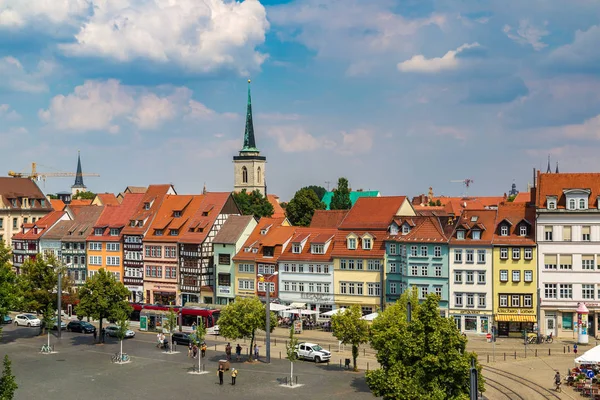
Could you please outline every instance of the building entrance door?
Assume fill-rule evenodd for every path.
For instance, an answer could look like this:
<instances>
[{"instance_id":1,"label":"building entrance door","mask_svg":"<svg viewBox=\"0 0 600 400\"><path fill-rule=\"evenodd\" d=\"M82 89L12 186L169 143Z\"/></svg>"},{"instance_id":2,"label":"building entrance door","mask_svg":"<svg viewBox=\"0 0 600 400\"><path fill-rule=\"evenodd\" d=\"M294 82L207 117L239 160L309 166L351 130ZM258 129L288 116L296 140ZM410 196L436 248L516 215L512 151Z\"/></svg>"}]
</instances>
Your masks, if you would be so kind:
<instances>
[{"instance_id":1,"label":"building entrance door","mask_svg":"<svg viewBox=\"0 0 600 400\"><path fill-rule=\"evenodd\" d=\"M553 316L548 316L550 317L546 317L546 335L550 335L551 334L554 336L556 336L556 318Z\"/></svg>"}]
</instances>

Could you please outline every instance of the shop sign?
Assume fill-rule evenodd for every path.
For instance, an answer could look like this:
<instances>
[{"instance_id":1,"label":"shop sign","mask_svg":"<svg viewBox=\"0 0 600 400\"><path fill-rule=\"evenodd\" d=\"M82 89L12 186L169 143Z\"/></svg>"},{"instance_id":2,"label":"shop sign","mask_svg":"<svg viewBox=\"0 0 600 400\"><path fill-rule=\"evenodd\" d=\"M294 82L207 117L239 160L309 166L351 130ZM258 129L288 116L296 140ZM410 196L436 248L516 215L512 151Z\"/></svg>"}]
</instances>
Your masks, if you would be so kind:
<instances>
[{"instance_id":1,"label":"shop sign","mask_svg":"<svg viewBox=\"0 0 600 400\"><path fill-rule=\"evenodd\" d=\"M161 290L159 289L167 290L171 290L176 291L177 289L178 288L174 285L153 285L152 288L154 290Z\"/></svg>"},{"instance_id":2,"label":"shop sign","mask_svg":"<svg viewBox=\"0 0 600 400\"><path fill-rule=\"evenodd\" d=\"M502 308L498 308L496 312L498 314L516 314L521 315L519 314L531 315L535 315L535 310L531 309L518 309Z\"/></svg>"},{"instance_id":3,"label":"shop sign","mask_svg":"<svg viewBox=\"0 0 600 400\"><path fill-rule=\"evenodd\" d=\"M140 330L145 331L147 330L147 316L140 316Z\"/></svg>"},{"instance_id":4,"label":"shop sign","mask_svg":"<svg viewBox=\"0 0 600 400\"><path fill-rule=\"evenodd\" d=\"M231 294L231 287L229 286L218 286L219 295L220 294Z\"/></svg>"}]
</instances>

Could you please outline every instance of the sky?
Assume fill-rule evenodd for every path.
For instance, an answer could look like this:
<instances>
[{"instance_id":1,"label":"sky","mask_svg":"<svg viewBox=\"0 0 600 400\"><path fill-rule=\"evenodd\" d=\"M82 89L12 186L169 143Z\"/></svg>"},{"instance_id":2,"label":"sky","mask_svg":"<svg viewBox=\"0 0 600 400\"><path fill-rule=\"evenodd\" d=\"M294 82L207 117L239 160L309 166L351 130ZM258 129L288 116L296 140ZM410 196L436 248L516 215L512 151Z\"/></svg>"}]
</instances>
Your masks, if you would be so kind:
<instances>
[{"instance_id":1,"label":"sky","mask_svg":"<svg viewBox=\"0 0 600 400\"><path fill-rule=\"evenodd\" d=\"M252 100L257 147L267 159L266 176L268 191L288 200L302 186L317 185L333 188L341 175L349 180L352 189L378 190L384 195L419 195L432 187L435 195L459 196L466 192L459 180L474 179L468 195L502 195L514 183L523 191L532 180L533 167L545 171L549 154L553 170L559 161L560 172L597 172L600 143L600 4L595 0L461 1L411 0L246 0L240 3L227 0L0 0L0 168L27 172L36 161L41 172L75 171L79 149L84 172L101 174L84 179L89 191L118 193L126 187L171 182L179 193L200 193L205 184L208 191L230 191L234 187L232 158L242 148L248 79L252 80ZM73 178L49 178L39 186L47 193L69 190Z\"/></svg>"}]
</instances>

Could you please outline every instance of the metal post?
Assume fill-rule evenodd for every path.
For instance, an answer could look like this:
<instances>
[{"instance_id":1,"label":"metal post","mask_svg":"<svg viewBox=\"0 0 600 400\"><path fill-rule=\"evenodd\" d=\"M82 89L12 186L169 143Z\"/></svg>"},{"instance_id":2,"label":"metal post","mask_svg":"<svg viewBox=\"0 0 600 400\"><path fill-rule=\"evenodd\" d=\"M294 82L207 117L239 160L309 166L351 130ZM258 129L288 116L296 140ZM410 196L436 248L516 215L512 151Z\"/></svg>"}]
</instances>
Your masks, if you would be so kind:
<instances>
[{"instance_id":1,"label":"metal post","mask_svg":"<svg viewBox=\"0 0 600 400\"><path fill-rule=\"evenodd\" d=\"M61 279L62 281L62 275L60 270L59 269L58 274L57 297L58 295L57 304L58 313L57 322L57 339L61 339L62 326L61 325L62 321L61 316L62 318L62 284Z\"/></svg>"},{"instance_id":2,"label":"metal post","mask_svg":"<svg viewBox=\"0 0 600 400\"><path fill-rule=\"evenodd\" d=\"M537 315L537 332L538 340L539 342L540 334L542 333L541 326L541 303L540 299L541 295L541 290L539 287L537 290L537 305L536 309Z\"/></svg>"},{"instance_id":3,"label":"metal post","mask_svg":"<svg viewBox=\"0 0 600 400\"><path fill-rule=\"evenodd\" d=\"M266 295L266 342L265 347L266 345L266 362L270 364L270 282L266 281L267 286Z\"/></svg>"},{"instance_id":4,"label":"metal post","mask_svg":"<svg viewBox=\"0 0 600 400\"><path fill-rule=\"evenodd\" d=\"M410 300L407 304L407 322L409 323L411 322L412 314L412 306Z\"/></svg>"},{"instance_id":5,"label":"metal post","mask_svg":"<svg viewBox=\"0 0 600 400\"><path fill-rule=\"evenodd\" d=\"M470 400L478 400L478 373L475 364L475 359L472 359L470 371Z\"/></svg>"}]
</instances>

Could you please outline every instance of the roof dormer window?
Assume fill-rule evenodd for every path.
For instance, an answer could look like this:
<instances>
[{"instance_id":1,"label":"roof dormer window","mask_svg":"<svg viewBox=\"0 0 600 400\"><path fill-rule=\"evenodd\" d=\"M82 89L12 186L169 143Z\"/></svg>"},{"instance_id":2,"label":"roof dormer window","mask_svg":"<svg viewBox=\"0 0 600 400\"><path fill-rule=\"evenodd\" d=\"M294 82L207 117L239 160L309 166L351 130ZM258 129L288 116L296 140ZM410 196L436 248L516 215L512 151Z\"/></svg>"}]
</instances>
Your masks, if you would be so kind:
<instances>
[{"instance_id":1,"label":"roof dormer window","mask_svg":"<svg viewBox=\"0 0 600 400\"><path fill-rule=\"evenodd\" d=\"M261 229L260 234L262 235L266 235L268 231L268 229Z\"/></svg>"},{"instance_id":2,"label":"roof dormer window","mask_svg":"<svg viewBox=\"0 0 600 400\"><path fill-rule=\"evenodd\" d=\"M461 229L457 230L457 239L462 240L466 239L465 238L465 230Z\"/></svg>"},{"instance_id":3,"label":"roof dormer window","mask_svg":"<svg viewBox=\"0 0 600 400\"><path fill-rule=\"evenodd\" d=\"M570 199L568 205L569 203L569 210L575 210L576 208L576 200L574 199Z\"/></svg>"},{"instance_id":4,"label":"roof dormer window","mask_svg":"<svg viewBox=\"0 0 600 400\"><path fill-rule=\"evenodd\" d=\"M163 236L164 231L162 230L164 229L155 229L155 236Z\"/></svg>"},{"instance_id":5,"label":"roof dormer window","mask_svg":"<svg viewBox=\"0 0 600 400\"><path fill-rule=\"evenodd\" d=\"M11 199L11 203L12 207L17 207L17 199Z\"/></svg>"},{"instance_id":6,"label":"roof dormer window","mask_svg":"<svg viewBox=\"0 0 600 400\"><path fill-rule=\"evenodd\" d=\"M173 217L176 218L180 218L181 216L181 211L174 211L173 213Z\"/></svg>"},{"instance_id":7,"label":"roof dormer window","mask_svg":"<svg viewBox=\"0 0 600 400\"><path fill-rule=\"evenodd\" d=\"M172 236L177 236L179 232L179 230L177 229L170 229L169 233L171 237Z\"/></svg>"},{"instance_id":8,"label":"roof dormer window","mask_svg":"<svg viewBox=\"0 0 600 400\"><path fill-rule=\"evenodd\" d=\"M110 231L110 236L119 236L120 230L117 228L111 228Z\"/></svg>"},{"instance_id":9,"label":"roof dormer window","mask_svg":"<svg viewBox=\"0 0 600 400\"><path fill-rule=\"evenodd\" d=\"M209 211L203 211L202 214L202 216L208 216L209 215Z\"/></svg>"},{"instance_id":10,"label":"roof dormer window","mask_svg":"<svg viewBox=\"0 0 600 400\"><path fill-rule=\"evenodd\" d=\"M302 250L302 247L300 243L294 243L292 246L292 253L296 254L300 254Z\"/></svg>"},{"instance_id":11,"label":"roof dormer window","mask_svg":"<svg viewBox=\"0 0 600 400\"><path fill-rule=\"evenodd\" d=\"M357 246L357 239L355 238L348 238L347 241L347 248L351 250L355 250Z\"/></svg>"},{"instance_id":12,"label":"roof dormer window","mask_svg":"<svg viewBox=\"0 0 600 400\"><path fill-rule=\"evenodd\" d=\"M144 210L150 210L151 205L150 202L145 202L144 205Z\"/></svg>"},{"instance_id":13,"label":"roof dormer window","mask_svg":"<svg viewBox=\"0 0 600 400\"><path fill-rule=\"evenodd\" d=\"M410 233L410 226L406 223L402 225L402 234L405 235L409 233Z\"/></svg>"},{"instance_id":14,"label":"roof dormer window","mask_svg":"<svg viewBox=\"0 0 600 400\"><path fill-rule=\"evenodd\" d=\"M35 199L31 199L30 202L30 206L31 208L35 208L36 206L36 201Z\"/></svg>"},{"instance_id":15,"label":"roof dormer window","mask_svg":"<svg viewBox=\"0 0 600 400\"><path fill-rule=\"evenodd\" d=\"M40 202L41 207L45 207L45 203L46 204L44 199L41 199Z\"/></svg>"},{"instance_id":16,"label":"roof dormer window","mask_svg":"<svg viewBox=\"0 0 600 400\"><path fill-rule=\"evenodd\" d=\"M263 256L266 257L273 257L274 255L274 247L270 246L263 246Z\"/></svg>"},{"instance_id":17,"label":"roof dormer window","mask_svg":"<svg viewBox=\"0 0 600 400\"><path fill-rule=\"evenodd\" d=\"M390 234L393 235L397 235L399 231L398 227L395 223L392 223L391 227L390 225ZM599 204L600 206L600 202L599 200Z\"/></svg>"},{"instance_id":18,"label":"roof dormer window","mask_svg":"<svg viewBox=\"0 0 600 400\"><path fill-rule=\"evenodd\" d=\"M500 235L503 236L508 236L509 230L507 225L502 225L500 228Z\"/></svg>"},{"instance_id":19,"label":"roof dormer window","mask_svg":"<svg viewBox=\"0 0 600 400\"><path fill-rule=\"evenodd\" d=\"M472 231L472 239L475 240L481 240L481 231L477 229Z\"/></svg>"},{"instance_id":20,"label":"roof dormer window","mask_svg":"<svg viewBox=\"0 0 600 400\"><path fill-rule=\"evenodd\" d=\"M94 235L97 236L102 236L103 234L103 229L101 228L95 228L94 231Z\"/></svg>"},{"instance_id":21,"label":"roof dormer window","mask_svg":"<svg viewBox=\"0 0 600 400\"><path fill-rule=\"evenodd\" d=\"M521 225L519 229L519 232L520 236L527 236L528 232L527 227L526 225Z\"/></svg>"},{"instance_id":22,"label":"roof dormer window","mask_svg":"<svg viewBox=\"0 0 600 400\"><path fill-rule=\"evenodd\" d=\"M473 222L477 222L478 218L478 216L471 216L471 217L470 221Z\"/></svg>"},{"instance_id":23,"label":"roof dormer window","mask_svg":"<svg viewBox=\"0 0 600 400\"><path fill-rule=\"evenodd\" d=\"M366 237L362 239L362 248L365 250L371 250L372 248L372 239L370 238Z\"/></svg>"},{"instance_id":24,"label":"roof dormer window","mask_svg":"<svg viewBox=\"0 0 600 400\"><path fill-rule=\"evenodd\" d=\"M311 253L314 254L323 254L325 253L323 244L312 244L311 247Z\"/></svg>"},{"instance_id":25,"label":"roof dormer window","mask_svg":"<svg viewBox=\"0 0 600 400\"><path fill-rule=\"evenodd\" d=\"M579 202L579 209L587 209L587 204L585 203L587 203L585 199L580 199Z\"/></svg>"},{"instance_id":26,"label":"roof dormer window","mask_svg":"<svg viewBox=\"0 0 600 400\"><path fill-rule=\"evenodd\" d=\"M136 225L136 221L134 220L130 220L130 227L135 227Z\"/></svg>"}]
</instances>

